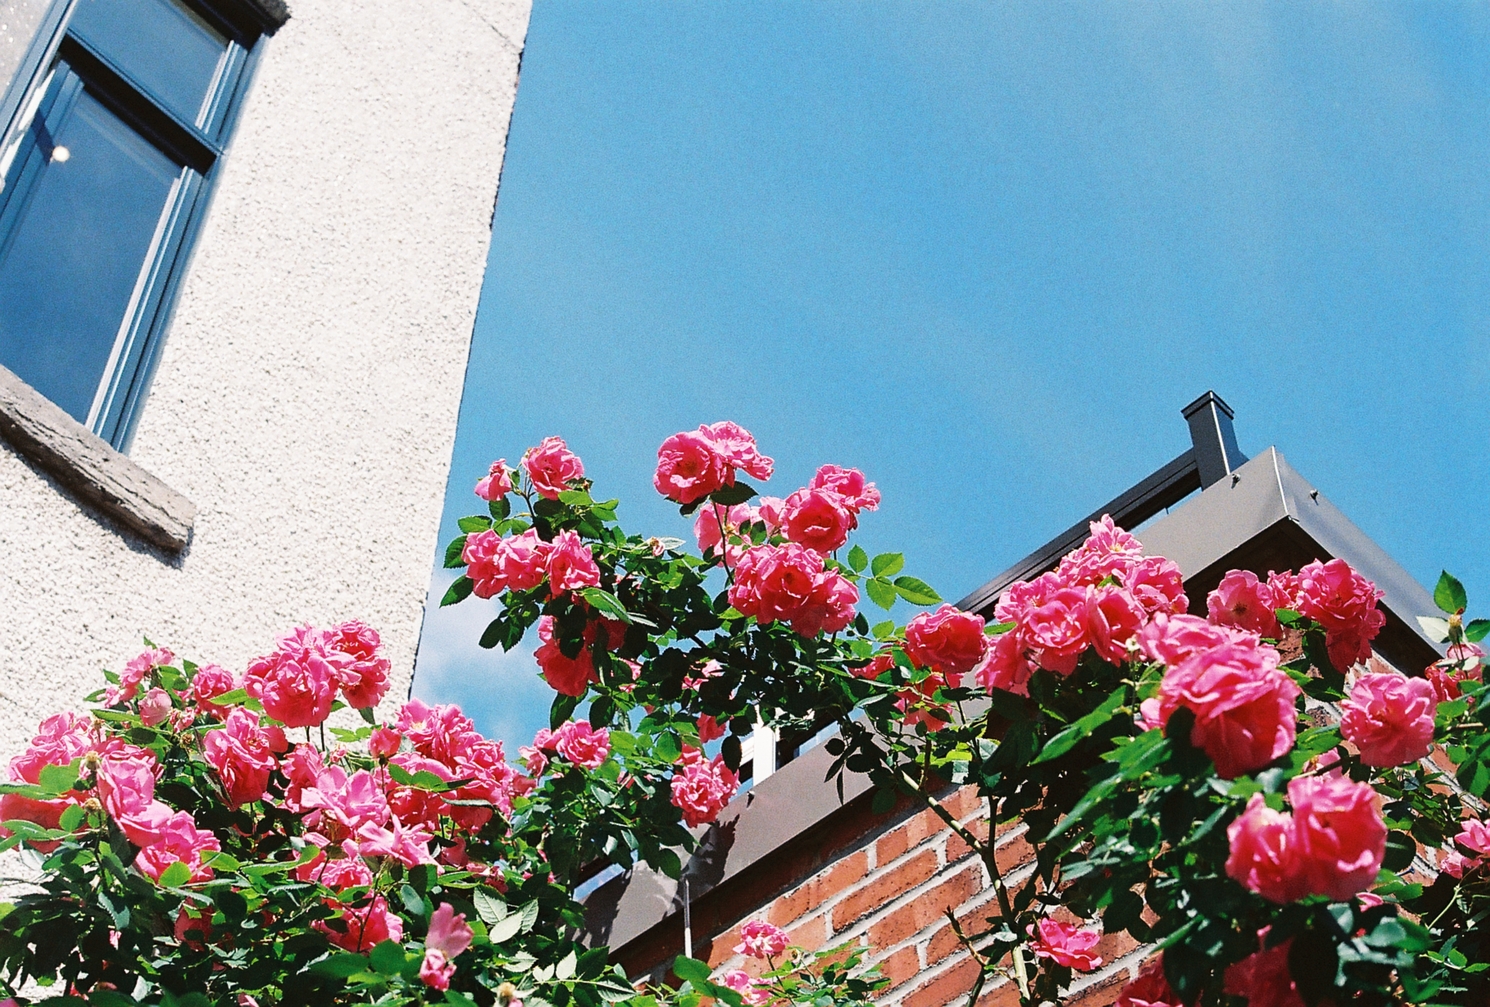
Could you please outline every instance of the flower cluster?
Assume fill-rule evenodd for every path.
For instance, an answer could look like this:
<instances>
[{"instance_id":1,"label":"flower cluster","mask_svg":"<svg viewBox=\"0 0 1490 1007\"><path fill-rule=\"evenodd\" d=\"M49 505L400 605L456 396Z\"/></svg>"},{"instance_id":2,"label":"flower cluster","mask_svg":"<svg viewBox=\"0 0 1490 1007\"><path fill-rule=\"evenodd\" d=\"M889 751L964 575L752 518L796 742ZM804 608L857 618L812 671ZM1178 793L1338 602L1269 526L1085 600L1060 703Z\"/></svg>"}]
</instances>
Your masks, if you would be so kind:
<instances>
[{"instance_id":1,"label":"flower cluster","mask_svg":"<svg viewBox=\"0 0 1490 1007\"><path fill-rule=\"evenodd\" d=\"M1387 832L1375 790L1368 784L1355 782L1334 772L1318 776L1299 776L1289 782L1287 793L1292 813L1272 809L1261 794L1254 794L1243 813L1229 825L1228 834L1231 850L1225 869L1230 877L1275 903L1286 904L1313 895L1325 895L1335 902L1349 899L1374 884L1385 854Z\"/></svg>"},{"instance_id":2,"label":"flower cluster","mask_svg":"<svg viewBox=\"0 0 1490 1007\"><path fill-rule=\"evenodd\" d=\"M774 469L774 460L759 453L755 440L748 432L733 422L725 421L701 426L695 431L684 431L668 437L658 449L658 462L654 478L654 486L660 494L681 504L691 504L735 483L739 470L761 480L769 479Z\"/></svg>"},{"instance_id":3,"label":"flower cluster","mask_svg":"<svg viewBox=\"0 0 1490 1007\"><path fill-rule=\"evenodd\" d=\"M325 722L339 693L347 706L363 709L375 707L388 689L389 661L381 654L381 641L376 631L359 622L348 622L326 631L305 625L282 637L274 651L249 663L241 682L248 695L259 701L267 715L288 728L313 727ZM208 699L222 694L214 691Z\"/></svg>"}]
</instances>

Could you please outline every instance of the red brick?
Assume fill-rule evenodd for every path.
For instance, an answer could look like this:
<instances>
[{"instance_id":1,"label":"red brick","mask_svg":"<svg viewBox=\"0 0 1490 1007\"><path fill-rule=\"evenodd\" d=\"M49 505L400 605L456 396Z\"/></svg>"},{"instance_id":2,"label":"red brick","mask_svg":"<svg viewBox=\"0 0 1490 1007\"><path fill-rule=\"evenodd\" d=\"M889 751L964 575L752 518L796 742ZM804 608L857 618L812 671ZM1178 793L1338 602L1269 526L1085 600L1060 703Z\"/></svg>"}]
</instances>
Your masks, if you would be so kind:
<instances>
[{"instance_id":1,"label":"red brick","mask_svg":"<svg viewBox=\"0 0 1490 1007\"><path fill-rule=\"evenodd\" d=\"M820 916L814 919L810 919L787 931L788 937L791 945L801 947L810 952L814 952L822 948L827 941L829 934L826 917Z\"/></svg>"},{"instance_id":2,"label":"red brick","mask_svg":"<svg viewBox=\"0 0 1490 1007\"><path fill-rule=\"evenodd\" d=\"M872 880L864 883L832 908L834 930L842 931L866 915L933 877L937 869L937 857L934 850L926 849L912 856L895 868Z\"/></svg>"},{"instance_id":3,"label":"red brick","mask_svg":"<svg viewBox=\"0 0 1490 1007\"><path fill-rule=\"evenodd\" d=\"M705 960L711 968L716 968L725 961L735 955L734 947L740 943L740 934L739 927L733 927L723 933L713 936L709 941ZM695 951L700 950L696 943ZM696 932L694 937L700 936Z\"/></svg>"},{"instance_id":4,"label":"red brick","mask_svg":"<svg viewBox=\"0 0 1490 1007\"><path fill-rule=\"evenodd\" d=\"M979 900L977 905L958 914L958 921L964 932L972 937L984 932L989 928L988 917L997 914L997 907L992 896L992 889L985 889L985 897ZM934 932L927 946L926 956L928 966L935 965L962 946L951 926L946 926Z\"/></svg>"},{"instance_id":5,"label":"red brick","mask_svg":"<svg viewBox=\"0 0 1490 1007\"><path fill-rule=\"evenodd\" d=\"M784 927L813 911L829 899L846 890L863 878L869 872L867 851L859 850L835 864L828 870L812 878L802 885L777 899L769 907L765 917L773 924Z\"/></svg>"},{"instance_id":6,"label":"red brick","mask_svg":"<svg viewBox=\"0 0 1490 1007\"><path fill-rule=\"evenodd\" d=\"M1001 875L1006 877L1013 870L1022 865L1033 861L1036 853L1026 840L1022 833L997 848L995 855L995 862Z\"/></svg>"},{"instance_id":7,"label":"red brick","mask_svg":"<svg viewBox=\"0 0 1490 1007\"><path fill-rule=\"evenodd\" d=\"M897 987L920 973L920 961L916 946L910 946L901 949L878 963L880 972L890 979L890 988Z\"/></svg>"},{"instance_id":8,"label":"red brick","mask_svg":"<svg viewBox=\"0 0 1490 1007\"><path fill-rule=\"evenodd\" d=\"M1113 933L1105 934L1095 947L1095 952L1102 957L1105 962L1111 963L1139 947L1139 943L1126 931L1120 931Z\"/></svg>"},{"instance_id":9,"label":"red brick","mask_svg":"<svg viewBox=\"0 0 1490 1007\"><path fill-rule=\"evenodd\" d=\"M902 1001L904 1007L941 1007L967 995L971 990L981 970L979 964L972 958L964 957L943 973L917 987L905 996Z\"/></svg>"},{"instance_id":10,"label":"red brick","mask_svg":"<svg viewBox=\"0 0 1490 1007\"><path fill-rule=\"evenodd\" d=\"M946 827L932 810L925 809L900 826L880 837L875 843L876 867L885 867L913 848L944 831Z\"/></svg>"},{"instance_id":11,"label":"red brick","mask_svg":"<svg viewBox=\"0 0 1490 1007\"><path fill-rule=\"evenodd\" d=\"M1020 1001L1018 988L1015 983L1005 980L998 985L986 990L980 996L977 1003L977 1007L1016 1007Z\"/></svg>"},{"instance_id":12,"label":"red brick","mask_svg":"<svg viewBox=\"0 0 1490 1007\"><path fill-rule=\"evenodd\" d=\"M1075 998L1066 1002L1067 1007L1109 1007L1116 999L1122 987L1129 980L1126 972L1120 972L1084 990Z\"/></svg>"},{"instance_id":13,"label":"red brick","mask_svg":"<svg viewBox=\"0 0 1490 1007\"><path fill-rule=\"evenodd\" d=\"M977 793L977 788L974 784L963 787L941 799L941 803L953 816L956 820L960 821L984 809L985 805Z\"/></svg>"},{"instance_id":14,"label":"red brick","mask_svg":"<svg viewBox=\"0 0 1490 1007\"><path fill-rule=\"evenodd\" d=\"M961 836L954 832L948 835L946 847L946 863L950 865L956 863L974 851ZM964 828L980 841L986 843L988 834L988 823L986 819L978 819L968 823Z\"/></svg>"},{"instance_id":15,"label":"red brick","mask_svg":"<svg viewBox=\"0 0 1490 1007\"><path fill-rule=\"evenodd\" d=\"M899 907L871 926L869 933L870 947L885 948L897 944L943 918L946 910L955 908L970 899L982 886L982 873L980 864L971 864L903 906Z\"/></svg>"}]
</instances>

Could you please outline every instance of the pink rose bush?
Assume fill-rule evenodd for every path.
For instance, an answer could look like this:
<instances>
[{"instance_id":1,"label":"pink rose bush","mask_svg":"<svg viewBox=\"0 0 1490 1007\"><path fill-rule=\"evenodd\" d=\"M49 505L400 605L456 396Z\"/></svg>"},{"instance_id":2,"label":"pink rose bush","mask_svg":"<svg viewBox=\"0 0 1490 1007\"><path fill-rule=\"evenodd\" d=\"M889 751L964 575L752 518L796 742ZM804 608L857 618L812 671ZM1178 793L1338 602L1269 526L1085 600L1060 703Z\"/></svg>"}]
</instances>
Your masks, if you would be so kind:
<instances>
[{"instance_id":1,"label":"pink rose bush","mask_svg":"<svg viewBox=\"0 0 1490 1007\"><path fill-rule=\"evenodd\" d=\"M981 861L990 892L953 932L971 951L947 975L977 972L978 999L1015 997L1026 1007L1063 1001L1079 974L1137 965L1119 950L1163 943L1164 953L1112 994L1127 1007L1250 1003L1481 1004L1490 986L1473 964L1490 959L1482 921L1490 912L1490 747L1483 746L1481 645L1490 623L1466 618L1462 586L1445 576L1434 596L1445 617L1420 623L1444 645L1422 677L1384 664L1413 652L1397 635L1382 641L1378 589L1340 559L1283 572L1228 571L1192 615L1203 589L1106 517L1072 553L973 612L948 605L893 552L870 557L854 537L882 497L862 471L824 464L805 486L759 497L775 466L743 427L723 421L673 435L659 449L653 485L691 525L694 540L627 533L565 442L555 437L491 467L443 560L456 573L442 603L479 606L482 647L525 648L552 697L547 727L514 754L453 705L386 701L396 673L375 630L360 622L298 627L241 667L192 664L153 646L108 680L93 714L48 717L0 785L1 846L26 845L43 857L41 881L0 916L0 965L15 984L37 976L88 1002L178 1002L193 994L239 1006L393 1004L697 1007L700 1002L858 1007L893 998L859 946L806 953L760 919L743 925L736 950L747 967L716 975L704 961L675 960L684 989L630 981L576 937L586 910L572 896L605 868L679 876L701 840L728 843L758 723L819 744L829 774L862 773L870 817L924 807ZM1032 868L1005 871L1009 840L1034 850Z\"/></svg>"}]
</instances>

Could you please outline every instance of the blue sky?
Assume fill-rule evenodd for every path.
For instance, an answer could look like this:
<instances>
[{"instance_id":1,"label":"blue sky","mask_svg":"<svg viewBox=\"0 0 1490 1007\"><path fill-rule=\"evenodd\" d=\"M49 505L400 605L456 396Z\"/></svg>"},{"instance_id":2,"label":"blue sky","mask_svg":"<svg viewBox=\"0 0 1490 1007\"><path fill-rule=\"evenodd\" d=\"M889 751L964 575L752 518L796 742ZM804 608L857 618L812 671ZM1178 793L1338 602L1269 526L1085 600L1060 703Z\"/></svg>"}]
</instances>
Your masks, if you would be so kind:
<instances>
[{"instance_id":1,"label":"blue sky","mask_svg":"<svg viewBox=\"0 0 1490 1007\"><path fill-rule=\"evenodd\" d=\"M1236 409L1239 444L1249 455L1271 444L1425 585L1448 565L1490 612L1490 7L1461 3L872 3L672 4L537 1L532 14L441 531L448 541L486 465L554 433L566 437L630 530L685 536L687 525L649 486L657 443L676 430L730 417L747 426L779 464L771 489L784 496L824 461L861 467L884 490L885 506L865 518L859 539L869 551L904 550L908 569L956 599L1189 446L1180 407L1212 387ZM427 613L414 690L428 700L462 703L488 732L522 742L544 721L550 696L524 647L506 656L474 646L495 602ZM450 575L435 567L431 598L437 601Z\"/></svg>"}]
</instances>

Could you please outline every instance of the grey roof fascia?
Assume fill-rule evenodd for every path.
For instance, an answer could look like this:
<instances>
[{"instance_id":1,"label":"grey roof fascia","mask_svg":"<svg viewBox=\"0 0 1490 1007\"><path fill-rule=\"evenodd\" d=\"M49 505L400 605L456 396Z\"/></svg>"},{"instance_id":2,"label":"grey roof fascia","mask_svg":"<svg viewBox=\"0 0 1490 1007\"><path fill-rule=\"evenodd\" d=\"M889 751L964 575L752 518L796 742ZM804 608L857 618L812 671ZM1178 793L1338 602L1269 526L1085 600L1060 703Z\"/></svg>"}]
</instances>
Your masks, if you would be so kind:
<instances>
[{"instance_id":1,"label":"grey roof fascia","mask_svg":"<svg viewBox=\"0 0 1490 1007\"><path fill-rule=\"evenodd\" d=\"M693 831L702 838L701 846L684 863L682 878L689 880L689 895L693 901L749 868L791 840L823 822L839 808L872 789L867 775L845 772L841 797L836 782L824 778L835 758L819 745L781 768L730 803L713 825ZM598 888L586 900L587 921L585 940L618 949L682 909L678 882L641 865Z\"/></svg>"},{"instance_id":2,"label":"grey roof fascia","mask_svg":"<svg viewBox=\"0 0 1490 1007\"><path fill-rule=\"evenodd\" d=\"M1188 582L1271 529L1287 522L1305 535L1324 556L1342 558L1383 590L1382 605L1431 649L1439 649L1422 634L1415 617L1437 611L1430 595L1416 580L1285 461L1276 448L1270 447L1230 474L1137 534L1147 552L1174 560Z\"/></svg>"}]
</instances>

